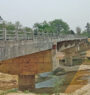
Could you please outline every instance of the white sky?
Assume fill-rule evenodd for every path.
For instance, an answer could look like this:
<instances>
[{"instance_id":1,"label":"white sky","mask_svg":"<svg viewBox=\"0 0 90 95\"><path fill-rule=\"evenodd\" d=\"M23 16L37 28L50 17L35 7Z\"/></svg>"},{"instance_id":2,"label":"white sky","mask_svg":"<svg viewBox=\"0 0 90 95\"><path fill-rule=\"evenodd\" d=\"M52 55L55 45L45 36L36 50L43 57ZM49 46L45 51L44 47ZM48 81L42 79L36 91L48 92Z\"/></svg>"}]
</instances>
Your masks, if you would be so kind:
<instances>
[{"instance_id":1,"label":"white sky","mask_svg":"<svg viewBox=\"0 0 90 95\"><path fill-rule=\"evenodd\" d=\"M62 19L70 25L71 29L75 30L76 27L79 26L83 29L84 29L87 22L90 22L90 0L0 0L0 14L3 18L4 19L7 21L13 21L11 22L20 21L24 26L28 26L32 27L34 23L39 22L41 22L45 20L50 21L56 19Z\"/></svg>"}]
</instances>

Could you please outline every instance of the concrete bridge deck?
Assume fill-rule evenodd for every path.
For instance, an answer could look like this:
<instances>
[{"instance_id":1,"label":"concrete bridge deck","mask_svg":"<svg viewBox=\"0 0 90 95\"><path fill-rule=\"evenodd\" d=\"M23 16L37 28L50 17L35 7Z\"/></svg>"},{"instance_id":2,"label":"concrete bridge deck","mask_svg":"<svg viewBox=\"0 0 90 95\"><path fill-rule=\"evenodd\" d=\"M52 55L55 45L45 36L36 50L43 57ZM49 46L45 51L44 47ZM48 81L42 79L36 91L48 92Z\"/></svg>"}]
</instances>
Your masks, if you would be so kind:
<instances>
[{"instance_id":1,"label":"concrete bridge deck","mask_svg":"<svg viewBox=\"0 0 90 95\"><path fill-rule=\"evenodd\" d=\"M28 34L29 33L25 34L9 34L5 31L4 30L4 34L0 34L0 60L4 60L16 57L23 56L25 55L34 53L50 49L52 49L53 44L55 43L69 41L75 41L79 40L79 41L87 39L86 37L83 37L75 35L61 35L53 33L54 34L50 33L39 33L36 35L34 35L32 31L32 34L31 32Z\"/></svg>"}]
</instances>

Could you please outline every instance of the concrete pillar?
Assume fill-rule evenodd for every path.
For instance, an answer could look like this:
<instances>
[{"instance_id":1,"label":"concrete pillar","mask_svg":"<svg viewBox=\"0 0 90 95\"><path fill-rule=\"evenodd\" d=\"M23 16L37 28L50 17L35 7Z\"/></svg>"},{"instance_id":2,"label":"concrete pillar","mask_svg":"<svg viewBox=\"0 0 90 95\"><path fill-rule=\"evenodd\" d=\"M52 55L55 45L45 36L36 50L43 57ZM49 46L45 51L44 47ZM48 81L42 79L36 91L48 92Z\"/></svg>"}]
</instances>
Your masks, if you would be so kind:
<instances>
[{"instance_id":1,"label":"concrete pillar","mask_svg":"<svg viewBox=\"0 0 90 95\"><path fill-rule=\"evenodd\" d=\"M18 80L19 90L24 91L25 90L29 90L29 91L35 88L35 75L18 75Z\"/></svg>"},{"instance_id":2,"label":"concrete pillar","mask_svg":"<svg viewBox=\"0 0 90 95\"><path fill-rule=\"evenodd\" d=\"M32 40L34 40L34 31L32 31Z\"/></svg>"},{"instance_id":3,"label":"concrete pillar","mask_svg":"<svg viewBox=\"0 0 90 95\"><path fill-rule=\"evenodd\" d=\"M5 27L4 30L4 40L7 40L7 31Z\"/></svg>"},{"instance_id":4,"label":"concrete pillar","mask_svg":"<svg viewBox=\"0 0 90 95\"><path fill-rule=\"evenodd\" d=\"M24 31L24 38L22 39L27 40L27 34L25 33L27 33L24 29L23 33Z\"/></svg>"},{"instance_id":5,"label":"concrete pillar","mask_svg":"<svg viewBox=\"0 0 90 95\"><path fill-rule=\"evenodd\" d=\"M18 29L16 29L15 33L16 31L16 40L20 39L18 37Z\"/></svg>"},{"instance_id":6,"label":"concrete pillar","mask_svg":"<svg viewBox=\"0 0 90 95\"><path fill-rule=\"evenodd\" d=\"M72 56L66 56L65 59L65 65L72 66L73 62Z\"/></svg>"},{"instance_id":7,"label":"concrete pillar","mask_svg":"<svg viewBox=\"0 0 90 95\"><path fill-rule=\"evenodd\" d=\"M52 47L52 58L53 70L54 70L59 67L59 61L56 57L57 51L57 44L54 44Z\"/></svg>"}]
</instances>

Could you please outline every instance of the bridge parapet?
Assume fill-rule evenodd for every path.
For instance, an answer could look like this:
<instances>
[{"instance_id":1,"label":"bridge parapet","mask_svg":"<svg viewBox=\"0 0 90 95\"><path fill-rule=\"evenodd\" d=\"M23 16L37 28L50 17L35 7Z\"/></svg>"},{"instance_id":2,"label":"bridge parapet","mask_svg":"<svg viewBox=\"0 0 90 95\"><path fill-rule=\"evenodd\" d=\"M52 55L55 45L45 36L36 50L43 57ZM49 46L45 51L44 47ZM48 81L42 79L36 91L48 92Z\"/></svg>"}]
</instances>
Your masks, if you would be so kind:
<instances>
[{"instance_id":1,"label":"bridge parapet","mask_svg":"<svg viewBox=\"0 0 90 95\"><path fill-rule=\"evenodd\" d=\"M62 41L63 40L70 40L81 39L85 39L88 37L84 37L79 35L64 35L57 33L51 33L45 32L47 33L43 32L36 32L38 33L31 32L21 31L23 32L15 30L11 31L13 30L9 30L3 29L5 30L0 30L0 40L47 40L58 39Z\"/></svg>"}]
</instances>

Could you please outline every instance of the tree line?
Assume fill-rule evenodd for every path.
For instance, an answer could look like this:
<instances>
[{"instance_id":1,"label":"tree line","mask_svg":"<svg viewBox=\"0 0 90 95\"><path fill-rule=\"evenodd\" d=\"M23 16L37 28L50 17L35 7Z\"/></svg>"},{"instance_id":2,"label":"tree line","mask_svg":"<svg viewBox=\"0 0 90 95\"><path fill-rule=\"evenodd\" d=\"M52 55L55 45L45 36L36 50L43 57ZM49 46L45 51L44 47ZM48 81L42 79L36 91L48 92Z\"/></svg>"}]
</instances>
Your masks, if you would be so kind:
<instances>
[{"instance_id":1,"label":"tree line","mask_svg":"<svg viewBox=\"0 0 90 95\"><path fill-rule=\"evenodd\" d=\"M48 21L44 21L41 23L35 23L33 26L33 28L27 27L22 26L20 22L18 21L13 24L12 22L6 22L5 20L3 24L0 24L0 29L6 28L6 29L11 31L12 34L13 30L17 30L22 32L23 31L30 32L34 31L34 33L43 32L55 33L62 34L76 34L90 37L90 23L87 23L85 29L86 30L81 31L83 30L79 27L80 26L76 27L76 31L71 30L68 24L64 21L60 19L55 19L55 20L47 22Z\"/></svg>"},{"instance_id":2,"label":"tree line","mask_svg":"<svg viewBox=\"0 0 90 95\"><path fill-rule=\"evenodd\" d=\"M79 27L76 28L76 31L78 35L81 35L86 36L90 38L90 23L87 23L84 30L83 30Z\"/></svg>"}]
</instances>

